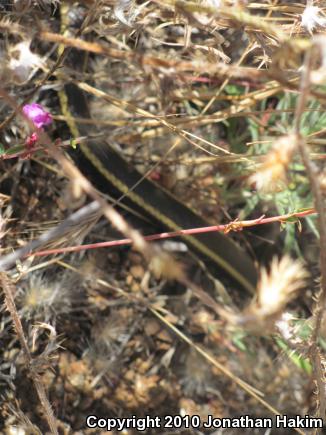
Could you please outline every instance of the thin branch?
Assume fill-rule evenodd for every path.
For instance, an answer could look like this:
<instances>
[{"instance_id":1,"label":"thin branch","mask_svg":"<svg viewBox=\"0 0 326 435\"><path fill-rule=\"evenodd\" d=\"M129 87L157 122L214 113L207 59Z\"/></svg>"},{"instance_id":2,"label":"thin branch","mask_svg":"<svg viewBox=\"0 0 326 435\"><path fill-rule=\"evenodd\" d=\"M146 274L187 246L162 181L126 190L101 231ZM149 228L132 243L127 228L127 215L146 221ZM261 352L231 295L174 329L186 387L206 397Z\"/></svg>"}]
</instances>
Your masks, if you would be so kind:
<instances>
[{"instance_id":1,"label":"thin branch","mask_svg":"<svg viewBox=\"0 0 326 435\"><path fill-rule=\"evenodd\" d=\"M45 412L45 415L52 434L56 435L58 434L57 425L52 409L51 405L47 397L46 391L41 379L40 375L37 370L37 365L31 355L18 312L15 304L13 295L16 293L16 289L6 273L0 271L0 286L2 287L4 294L6 307L10 314L14 327L22 348L24 355L27 367L28 368L40 401Z\"/></svg>"},{"instance_id":2,"label":"thin branch","mask_svg":"<svg viewBox=\"0 0 326 435\"><path fill-rule=\"evenodd\" d=\"M321 365L320 356L318 348L317 340L319 336L323 318L326 300L326 212L316 166L311 162L308 148L306 142L301 133L301 122L302 116L310 91L310 77L314 59L314 54L313 49L309 49L306 53L301 82L301 92L299 95L294 122L294 130L297 140L297 145L309 179L317 213L317 219L320 237L320 257L321 279L321 290L318 299L314 317L314 328L312 336L311 355L313 361L315 378L317 383L319 403L319 413L320 417L324 418L326 410L326 395L324 381L318 374L317 368Z\"/></svg>"},{"instance_id":3,"label":"thin branch","mask_svg":"<svg viewBox=\"0 0 326 435\"><path fill-rule=\"evenodd\" d=\"M0 271L8 270L14 266L17 261L29 255L32 251L57 239L70 230L89 218L96 213L98 214L100 207L98 203L94 201L71 215L60 224L41 235L38 239L33 240L21 248L8 255L1 257L0 262Z\"/></svg>"},{"instance_id":4,"label":"thin branch","mask_svg":"<svg viewBox=\"0 0 326 435\"><path fill-rule=\"evenodd\" d=\"M240 231L244 228L260 225L273 223L277 222L282 223L286 223L289 219L300 218L307 216L317 214L313 208L299 212L291 213L284 215L269 217L267 218L261 217L257 219L240 221L236 220L227 224L212 226L180 230L171 232L166 232L145 236L144 235L144 240L148 241L161 240L180 236L193 235L214 232L221 232L228 233L232 231ZM66 247L62 248L45 250L28 254L36 257L73 252L77 252L86 250L121 246L133 244L131 239L121 239L117 240L74 246ZM0 270L2 265L2 261L5 261L9 255L0 260ZM31 242L28 246L31 246Z\"/></svg>"}]
</instances>

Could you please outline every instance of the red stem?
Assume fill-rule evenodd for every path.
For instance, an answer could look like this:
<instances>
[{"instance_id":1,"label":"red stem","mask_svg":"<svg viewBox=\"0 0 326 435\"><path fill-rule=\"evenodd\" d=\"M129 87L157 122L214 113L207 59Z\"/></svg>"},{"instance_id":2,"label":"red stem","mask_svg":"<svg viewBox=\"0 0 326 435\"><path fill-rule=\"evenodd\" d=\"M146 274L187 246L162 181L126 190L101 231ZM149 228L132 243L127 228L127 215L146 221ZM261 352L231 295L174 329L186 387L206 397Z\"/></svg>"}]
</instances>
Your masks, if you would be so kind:
<instances>
[{"instance_id":1,"label":"red stem","mask_svg":"<svg viewBox=\"0 0 326 435\"><path fill-rule=\"evenodd\" d=\"M313 208L301 212L291 213L284 215L265 218L263 216L257 219L252 220L238 221L236 220L227 224L197 228L188 229L161 233L145 236L143 237L147 241L160 240L185 235L191 235L212 232L218 231L227 233L231 231L241 231L244 227L248 227L277 222L284 223L290 218L300 218L317 213ZM27 256L45 256L53 254L73 252L78 252L84 250L118 246L129 245L132 243L132 239L122 239L118 240L95 243L48 250L38 251L34 253L31 253Z\"/></svg>"}]
</instances>

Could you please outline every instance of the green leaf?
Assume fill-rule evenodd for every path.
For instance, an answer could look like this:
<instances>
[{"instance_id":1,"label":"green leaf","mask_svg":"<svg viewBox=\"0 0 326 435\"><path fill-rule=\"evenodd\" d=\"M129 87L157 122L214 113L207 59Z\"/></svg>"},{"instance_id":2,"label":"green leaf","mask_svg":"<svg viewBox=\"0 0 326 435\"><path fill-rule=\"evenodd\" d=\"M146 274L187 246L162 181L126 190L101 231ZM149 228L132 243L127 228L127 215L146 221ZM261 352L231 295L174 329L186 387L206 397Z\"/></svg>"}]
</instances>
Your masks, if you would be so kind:
<instances>
[{"instance_id":1,"label":"green leaf","mask_svg":"<svg viewBox=\"0 0 326 435\"><path fill-rule=\"evenodd\" d=\"M283 220L283 222L290 223L297 223L299 220L299 218L295 216L290 216L292 217L289 217Z\"/></svg>"},{"instance_id":2,"label":"green leaf","mask_svg":"<svg viewBox=\"0 0 326 435\"><path fill-rule=\"evenodd\" d=\"M76 140L77 139L71 138L70 141L70 145L73 149L77 149L77 144L78 144Z\"/></svg>"},{"instance_id":3,"label":"green leaf","mask_svg":"<svg viewBox=\"0 0 326 435\"><path fill-rule=\"evenodd\" d=\"M21 152L26 151L26 149L25 145L16 145L10 148L11 149L6 150L5 154L8 155L15 154Z\"/></svg>"},{"instance_id":4,"label":"green leaf","mask_svg":"<svg viewBox=\"0 0 326 435\"><path fill-rule=\"evenodd\" d=\"M296 366L310 375L312 372L312 367L308 359L301 356L295 351L289 348L285 342L281 339L277 337L276 336L275 340L277 344L286 354L289 358Z\"/></svg>"},{"instance_id":5,"label":"green leaf","mask_svg":"<svg viewBox=\"0 0 326 435\"><path fill-rule=\"evenodd\" d=\"M242 340L245 338L245 334L241 331L237 331L232 337L232 341L237 348L242 351L245 352L247 351L247 347L244 341Z\"/></svg>"},{"instance_id":6,"label":"green leaf","mask_svg":"<svg viewBox=\"0 0 326 435\"><path fill-rule=\"evenodd\" d=\"M232 85L228 84L230 85L225 86L225 92L229 95L241 95L243 92L243 88L242 86Z\"/></svg>"}]
</instances>

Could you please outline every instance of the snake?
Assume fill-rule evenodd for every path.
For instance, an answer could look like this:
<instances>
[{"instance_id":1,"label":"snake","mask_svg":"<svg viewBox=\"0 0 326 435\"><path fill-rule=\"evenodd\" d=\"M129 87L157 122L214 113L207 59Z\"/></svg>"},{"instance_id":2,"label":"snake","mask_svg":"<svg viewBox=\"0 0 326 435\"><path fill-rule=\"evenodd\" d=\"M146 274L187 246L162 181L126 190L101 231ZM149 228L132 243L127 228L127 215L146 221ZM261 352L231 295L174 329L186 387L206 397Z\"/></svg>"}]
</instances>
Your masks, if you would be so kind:
<instances>
[{"instance_id":1,"label":"snake","mask_svg":"<svg viewBox=\"0 0 326 435\"><path fill-rule=\"evenodd\" d=\"M145 216L154 226L163 231L176 231L187 228L196 228L210 226L208 222L194 210L158 183L144 176L125 159L121 152L108 139L94 138L89 137L89 127L84 123L77 121L83 118L89 120L91 116L90 106L87 93L73 79L65 81L58 91L60 108L63 116L68 127L71 138L76 139L81 136L85 136L89 138L79 143L76 149L71 149L69 153L74 162L80 170L101 193L117 199L123 198L123 203L136 212ZM255 292L257 281L257 271L254 263L250 256L228 235L220 232L214 232L209 234L189 235L180 236L193 253L206 260L210 270L219 280L223 277L240 286L251 294ZM82 52L71 48L65 62L71 67L79 67L85 62ZM64 28L66 32L68 12L61 11L61 16L65 17Z\"/></svg>"}]
</instances>

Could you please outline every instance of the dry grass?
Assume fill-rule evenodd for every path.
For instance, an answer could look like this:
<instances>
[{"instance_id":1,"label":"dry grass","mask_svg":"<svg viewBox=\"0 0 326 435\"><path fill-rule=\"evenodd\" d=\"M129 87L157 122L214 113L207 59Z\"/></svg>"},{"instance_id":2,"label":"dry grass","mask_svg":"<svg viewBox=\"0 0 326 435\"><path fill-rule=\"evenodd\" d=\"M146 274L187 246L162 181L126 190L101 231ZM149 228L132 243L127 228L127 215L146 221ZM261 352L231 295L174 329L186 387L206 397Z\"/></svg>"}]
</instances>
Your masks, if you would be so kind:
<instances>
[{"instance_id":1,"label":"dry grass","mask_svg":"<svg viewBox=\"0 0 326 435\"><path fill-rule=\"evenodd\" d=\"M323 115L325 100L325 2L273 0L137 1L91 0L78 2L29 0L8 2L0 7L0 42L1 64L0 139L1 149L0 200L1 284L4 306L1 312L0 333L1 433L101 433L86 427L86 416L92 414L106 418L138 416L199 415L204 422L209 414L217 418L242 416L270 417L276 414L325 416L325 351L323 314L326 295L325 148L326 119ZM238 220L257 219L257 225L234 235L262 271L256 295L250 297L217 276L182 244L165 242L158 248L145 241L141 234L157 232L151 222L143 221L129 209L114 208L77 169L64 153L70 143L72 119L62 112L57 92L72 81L87 95L92 119L77 118L82 142L90 137L106 138L136 168L196 210L212 225L231 222L235 230ZM39 236L77 210L84 214L87 195L97 201L93 206L107 217L99 221L87 237L89 242L130 237L137 249L125 247L69 254L44 260L23 257L33 244L34 248L45 243ZM22 116L22 107L33 100L52 113L54 122L43 132ZM287 220L258 227L261 215L291 215ZM315 206L317 219L310 216L300 222L296 215ZM40 137L37 150L28 149L32 130ZM245 429L229 429L221 433L245 433ZM248 429L247 433L265 434L265 429ZM169 433L181 433L175 426ZM200 433L196 427L186 433Z\"/></svg>"}]
</instances>

